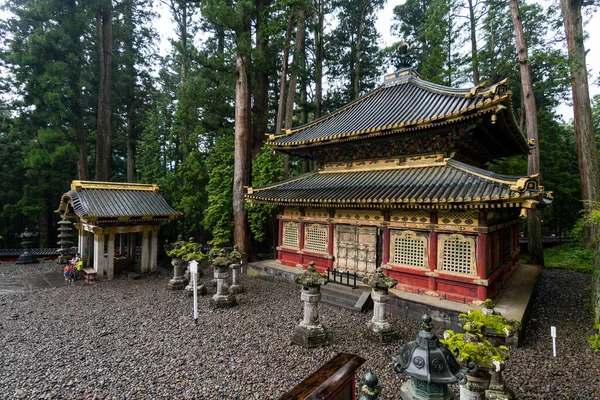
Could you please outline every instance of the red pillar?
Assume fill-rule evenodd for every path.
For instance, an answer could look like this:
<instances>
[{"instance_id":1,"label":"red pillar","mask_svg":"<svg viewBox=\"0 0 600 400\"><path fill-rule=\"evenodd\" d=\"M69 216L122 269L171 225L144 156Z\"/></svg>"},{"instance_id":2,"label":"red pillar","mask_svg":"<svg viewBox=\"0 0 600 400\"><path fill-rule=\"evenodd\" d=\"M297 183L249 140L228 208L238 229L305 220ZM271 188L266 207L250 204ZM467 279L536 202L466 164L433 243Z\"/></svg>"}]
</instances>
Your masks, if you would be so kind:
<instances>
[{"instance_id":1,"label":"red pillar","mask_svg":"<svg viewBox=\"0 0 600 400\"><path fill-rule=\"evenodd\" d=\"M437 268L438 248L438 232L431 231L429 241L429 268L431 272L435 272ZM433 277L429 277L429 289L433 291L437 291L437 282L436 278L432 276Z\"/></svg>"},{"instance_id":2,"label":"red pillar","mask_svg":"<svg viewBox=\"0 0 600 400\"><path fill-rule=\"evenodd\" d=\"M430 232L429 243L429 267L430 271L434 273L437 269L438 249L438 232L432 231ZM433 291L437 291L437 281L436 277L431 276L433 277L429 277L429 289ZM430 220L431 224L437 224L438 222L437 211L430 211Z\"/></svg>"},{"instance_id":3,"label":"red pillar","mask_svg":"<svg viewBox=\"0 0 600 400\"><path fill-rule=\"evenodd\" d=\"M383 252L382 265L385 265L389 263L390 255L390 231L389 227L385 226L383 229Z\"/></svg>"},{"instance_id":4,"label":"red pillar","mask_svg":"<svg viewBox=\"0 0 600 400\"><path fill-rule=\"evenodd\" d=\"M282 246L283 242L283 220L280 218L279 217L278 224L278 232L277 247L278 247ZM278 259L281 260L282 258L282 252L280 251L277 252L278 256Z\"/></svg>"},{"instance_id":5,"label":"red pillar","mask_svg":"<svg viewBox=\"0 0 600 400\"><path fill-rule=\"evenodd\" d=\"M490 238L491 254L490 267L492 271L495 269L496 265L496 249L497 231L490 233Z\"/></svg>"},{"instance_id":6,"label":"red pillar","mask_svg":"<svg viewBox=\"0 0 600 400\"><path fill-rule=\"evenodd\" d=\"M477 268L480 281L481 280L487 280L488 277L487 272L487 251L488 233L479 233L477 240ZM477 289L478 300L486 300L488 292L488 287L479 285ZM492 243L492 250L493 248L493 241Z\"/></svg>"},{"instance_id":7,"label":"red pillar","mask_svg":"<svg viewBox=\"0 0 600 400\"><path fill-rule=\"evenodd\" d=\"M333 223L329 223L328 228L328 256L329 254L328 267L329 269L333 269L334 258L334 225Z\"/></svg>"},{"instance_id":8,"label":"red pillar","mask_svg":"<svg viewBox=\"0 0 600 400\"><path fill-rule=\"evenodd\" d=\"M304 221L301 221L300 224L299 228L300 232L299 243L299 248L301 252L302 252L304 248L305 230L305 225ZM301 254L301 263L304 268L304 256L305 255Z\"/></svg>"}]
</instances>

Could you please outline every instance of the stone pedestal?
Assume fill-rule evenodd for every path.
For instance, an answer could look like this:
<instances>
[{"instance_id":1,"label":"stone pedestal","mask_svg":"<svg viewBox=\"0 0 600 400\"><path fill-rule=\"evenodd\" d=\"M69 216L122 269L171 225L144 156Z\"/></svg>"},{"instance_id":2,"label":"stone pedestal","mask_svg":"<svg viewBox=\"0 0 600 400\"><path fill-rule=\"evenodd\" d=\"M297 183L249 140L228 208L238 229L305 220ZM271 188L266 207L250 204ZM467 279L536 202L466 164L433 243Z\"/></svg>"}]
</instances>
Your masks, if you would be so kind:
<instances>
[{"instance_id":1,"label":"stone pedestal","mask_svg":"<svg viewBox=\"0 0 600 400\"><path fill-rule=\"evenodd\" d=\"M329 335L325 328L319 320L319 304L321 297L320 289L322 284L326 283L326 278L315 270L314 263L310 262L308 270L301 275L297 277L296 282L302 284L301 299L304 303L304 314L303 319L295 329L292 338L292 343L308 348L312 348L327 345L330 339Z\"/></svg>"},{"instance_id":2,"label":"stone pedestal","mask_svg":"<svg viewBox=\"0 0 600 400\"><path fill-rule=\"evenodd\" d=\"M244 288L241 284L240 280L241 270L241 264L237 263L233 263L235 264L231 264L229 268L231 269L232 279L231 284L229 288L230 293L234 294L238 294L244 292Z\"/></svg>"},{"instance_id":3,"label":"stone pedestal","mask_svg":"<svg viewBox=\"0 0 600 400\"><path fill-rule=\"evenodd\" d=\"M237 304L235 295L229 292L229 286L228 282L230 277L230 272L227 264L223 265L215 265L214 272L214 277L217 283L216 288L216 292L213 296L211 300L211 304L216 308L231 308Z\"/></svg>"},{"instance_id":4,"label":"stone pedestal","mask_svg":"<svg viewBox=\"0 0 600 400\"><path fill-rule=\"evenodd\" d=\"M172 264L174 268L174 274L173 278L169 282L167 288L170 290L181 290L185 288L187 282L183 275L184 269L186 263L183 259L177 258L172 259Z\"/></svg>"},{"instance_id":5,"label":"stone pedestal","mask_svg":"<svg viewBox=\"0 0 600 400\"><path fill-rule=\"evenodd\" d=\"M367 327L363 333L363 336L367 339L381 343L390 343L398 340L399 334L393 328L386 318L386 310L389 297L387 289L381 289L373 288L372 291L371 296L374 303L373 316L371 321L367 322Z\"/></svg>"},{"instance_id":6,"label":"stone pedestal","mask_svg":"<svg viewBox=\"0 0 600 400\"><path fill-rule=\"evenodd\" d=\"M203 282L197 281L197 294L199 295L203 295L207 294L207 289ZM193 295L194 289L192 280L190 279L189 283L187 285L184 289L187 295L187 296L192 297ZM198 279L200 274L198 274L196 278L197 279Z\"/></svg>"},{"instance_id":7,"label":"stone pedestal","mask_svg":"<svg viewBox=\"0 0 600 400\"><path fill-rule=\"evenodd\" d=\"M460 400L485 400L485 393L489 386L490 382L490 374L486 371L481 369L474 374L467 374L467 380L466 384L460 384Z\"/></svg>"},{"instance_id":8,"label":"stone pedestal","mask_svg":"<svg viewBox=\"0 0 600 400\"><path fill-rule=\"evenodd\" d=\"M418 380L414 378L412 378L405 382L401 387L401 392L402 400L455 400L456 398L453 392L448 388L446 384L437 383ZM463 400L462 395L459 399Z\"/></svg>"},{"instance_id":9,"label":"stone pedestal","mask_svg":"<svg viewBox=\"0 0 600 400\"><path fill-rule=\"evenodd\" d=\"M504 364L498 364L496 370L491 371L491 376L490 380L489 387L485 392L485 400L514 400L514 395L510 389L506 388L503 381L502 375L502 371L504 367Z\"/></svg>"}]
</instances>

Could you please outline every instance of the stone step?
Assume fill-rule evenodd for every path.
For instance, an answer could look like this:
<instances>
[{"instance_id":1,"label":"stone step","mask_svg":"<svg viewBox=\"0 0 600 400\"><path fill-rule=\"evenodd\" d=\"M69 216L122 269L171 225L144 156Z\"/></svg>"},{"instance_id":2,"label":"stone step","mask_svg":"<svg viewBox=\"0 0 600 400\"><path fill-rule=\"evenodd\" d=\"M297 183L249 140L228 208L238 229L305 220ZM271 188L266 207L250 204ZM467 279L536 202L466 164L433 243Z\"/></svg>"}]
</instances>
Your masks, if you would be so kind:
<instances>
[{"instance_id":1,"label":"stone step","mask_svg":"<svg viewBox=\"0 0 600 400\"><path fill-rule=\"evenodd\" d=\"M332 296L343 297L350 299L358 300L363 292L362 288L360 287L354 289L348 286L337 284L329 282L321 287L321 293L327 293Z\"/></svg>"},{"instance_id":2,"label":"stone step","mask_svg":"<svg viewBox=\"0 0 600 400\"><path fill-rule=\"evenodd\" d=\"M321 290L322 296L322 301L329 304L358 312L364 312L372 308L373 304L372 300L370 296L370 291L360 287L355 289L346 286L328 283L327 285L322 286Z\"/></svg>"}]
</instances>

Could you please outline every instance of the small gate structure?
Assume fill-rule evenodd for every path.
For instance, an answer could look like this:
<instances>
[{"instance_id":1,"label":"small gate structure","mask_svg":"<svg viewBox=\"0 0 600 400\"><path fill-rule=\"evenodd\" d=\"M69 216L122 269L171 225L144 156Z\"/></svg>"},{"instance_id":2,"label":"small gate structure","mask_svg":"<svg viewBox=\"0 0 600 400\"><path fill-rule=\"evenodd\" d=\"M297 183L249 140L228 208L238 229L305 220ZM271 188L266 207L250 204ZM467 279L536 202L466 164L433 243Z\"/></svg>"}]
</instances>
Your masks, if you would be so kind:
<instances>
[{"instance_id":1,"label":"small gate structure","mask_svg":"<svg viewBox=\"0 0 600 400\"><path fill-rule=\"evenodd\" d=\"M358 278L360 281L360 277L355 273L346 272L335 269L327 269L327 281L344 285L349 286L353 288L357 287L356 283Z\"/></svg>"}]
</instances>

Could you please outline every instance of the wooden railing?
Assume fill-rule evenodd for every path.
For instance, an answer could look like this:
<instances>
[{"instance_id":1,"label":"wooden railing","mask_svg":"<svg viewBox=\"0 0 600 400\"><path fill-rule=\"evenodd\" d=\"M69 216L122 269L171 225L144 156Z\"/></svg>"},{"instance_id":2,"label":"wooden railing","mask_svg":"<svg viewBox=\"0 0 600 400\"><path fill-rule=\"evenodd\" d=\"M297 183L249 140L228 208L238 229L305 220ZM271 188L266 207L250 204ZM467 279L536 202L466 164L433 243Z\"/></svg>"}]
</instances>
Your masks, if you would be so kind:
<instances>
[{"instance_id":1,"label":"wooden railing","mask_svg":"<svg viewBox=\"0 0 600 400\"><path fill-rule=\"evenodd\" d=\"M340 353L317 370L290 391L281 397L280 400L298 400L302 399L313 400L353 400L356 398L355 387L355 377L356 371L366 360L359 356L346 353Z\"/></svg>"}]
</instances>

